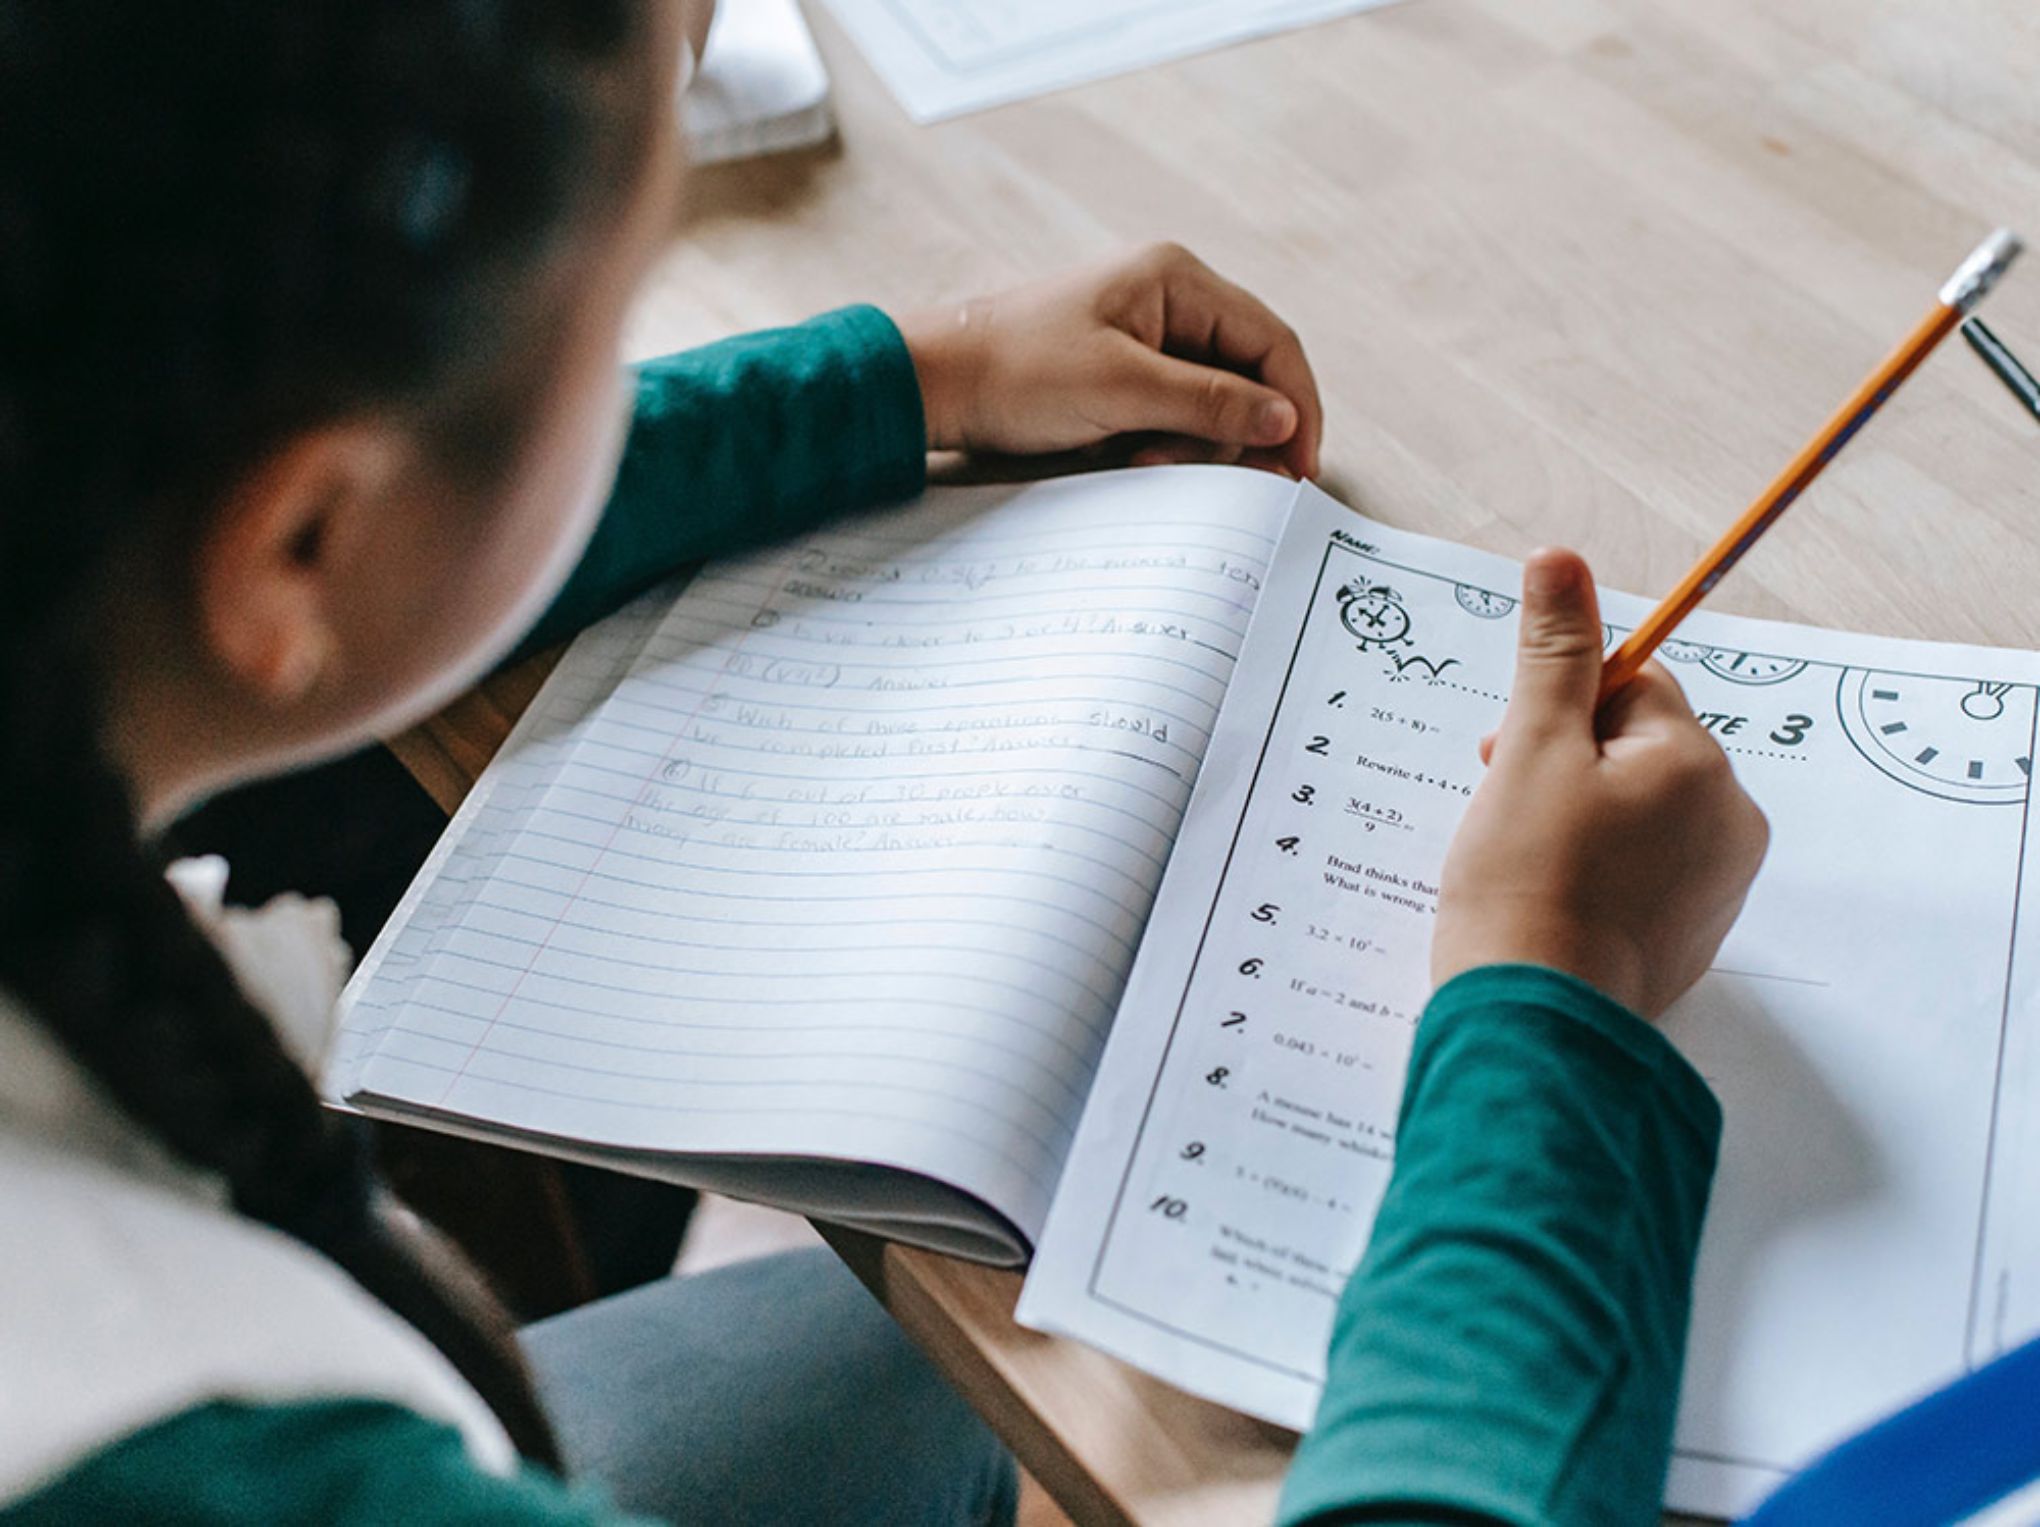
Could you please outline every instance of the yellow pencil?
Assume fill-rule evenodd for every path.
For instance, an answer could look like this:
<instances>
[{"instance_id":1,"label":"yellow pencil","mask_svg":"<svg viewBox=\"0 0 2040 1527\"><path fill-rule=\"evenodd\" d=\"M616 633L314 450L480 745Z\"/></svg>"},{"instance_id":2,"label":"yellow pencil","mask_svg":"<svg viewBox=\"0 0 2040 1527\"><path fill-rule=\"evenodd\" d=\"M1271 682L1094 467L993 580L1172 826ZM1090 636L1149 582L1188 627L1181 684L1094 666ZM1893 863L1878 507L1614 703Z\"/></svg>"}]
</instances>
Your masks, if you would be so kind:
<instances>
[{"instance_id":1,"label":"yellow pencil","mask_svg":"<svg viewBox=\"0 0 2040 1527\"><path fill-rule=\"evenodd\" d=\"M1601 688L1602 701L1633 679L1657 648L1780 516L1920 364L1982 299L2021 252L2022 242L2008 230L2000 229L1975 250L1941 289L1935 307L1897 349L1861 385L1747 511L1696 564L1605 663Z\"/></svg>"}]
</instances>

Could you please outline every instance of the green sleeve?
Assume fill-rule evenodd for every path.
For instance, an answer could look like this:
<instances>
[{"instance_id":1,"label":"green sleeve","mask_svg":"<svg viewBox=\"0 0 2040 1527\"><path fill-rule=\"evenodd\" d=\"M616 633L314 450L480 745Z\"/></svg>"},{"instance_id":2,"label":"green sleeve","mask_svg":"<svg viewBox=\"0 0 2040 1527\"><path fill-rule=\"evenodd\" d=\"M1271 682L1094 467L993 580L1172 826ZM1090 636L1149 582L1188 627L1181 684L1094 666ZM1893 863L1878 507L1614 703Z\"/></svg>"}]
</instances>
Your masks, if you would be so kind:
<instances>
[{"instance_id":1,"label":"green sleeve","mask_svg":"<svg viewBox=\"0 0 2040 1527\"><path fill-rule=\"evenodd\" d=\"M1656 1521L1668 1462L1689 1309L1692 1270L1722 1125L1719 1107L1701 1078L1657 1031L1586 984L1541 967L1495 966L1463 974L1434 995L1416 1035L1400 1119L1395 1170L1367 1251L1346 1289L1334 1326L1325 1396L1286 1481L1279 1520L1289 1524L1494 1522L1575 1527Z\"/></svg>"},{"instance_id":2,"label":"green sleeve","mask_svg":"<svg viewBox=\"0 0 2040 1527\"><path fill-rule=\"evenodd\" d=\"M852 511L913 497L925 485L926 437L918 380L904 342L891 320L874 308L856 306L796 326L746 335L648 363L638 370L632 425L611 500L578 567L520 650L528 652L566 639L641 591L684 567L790 536Z\"/></svg>"},{"instance_id":3,"label":"green sleeve","mask_svg":"<svg viewBox=\"0 0 2040 1527\"><path fill-rule=\"evenodd\" d=\"M275 1405L216 1402L179 1413L112 1444L25 1498L0 1508L0 1527L123 1527L136 1522L178 1523L193 1527L271 1527L275 1524L316 1523L324 1527L382 1527L394 1523L449 1527L651 1527L612 1509L599 1491L568 1487L531 1468L510 1477L489 1476L473 1466L455 1429L387 1402L351 1399Z\"/></svg>"}]
</instances>

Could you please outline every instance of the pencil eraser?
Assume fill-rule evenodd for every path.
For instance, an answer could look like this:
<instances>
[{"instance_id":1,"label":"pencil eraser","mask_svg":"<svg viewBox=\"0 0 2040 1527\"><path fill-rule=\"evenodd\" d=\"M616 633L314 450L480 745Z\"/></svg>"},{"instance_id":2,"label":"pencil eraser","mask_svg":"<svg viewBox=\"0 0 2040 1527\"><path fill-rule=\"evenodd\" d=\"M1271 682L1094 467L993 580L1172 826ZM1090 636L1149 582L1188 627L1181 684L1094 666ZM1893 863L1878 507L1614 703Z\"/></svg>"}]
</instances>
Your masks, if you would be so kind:
<instances>
[{"instance_id":1,"label":"pencil eraser","mask_svg":"<svg viewBox=\"0 0 2040 1527\"><path fill-rule=\"evenodd\" d=\"M1942 289L1938 297L1943 305L1954 308L1959 313L1968 314L1984 298L2024 249L2021 239L2009 229L2000 228L1982 243L1963 263Z\"/></svg>"}]
</instances>

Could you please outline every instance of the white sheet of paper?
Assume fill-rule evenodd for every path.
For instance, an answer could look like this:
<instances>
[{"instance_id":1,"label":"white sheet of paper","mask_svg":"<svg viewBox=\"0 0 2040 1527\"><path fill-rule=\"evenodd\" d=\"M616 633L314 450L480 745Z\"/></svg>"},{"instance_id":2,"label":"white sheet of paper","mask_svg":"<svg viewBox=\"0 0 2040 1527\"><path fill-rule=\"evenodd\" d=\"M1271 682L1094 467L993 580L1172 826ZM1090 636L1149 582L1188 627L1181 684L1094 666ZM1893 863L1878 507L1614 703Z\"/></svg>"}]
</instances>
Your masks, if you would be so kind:
<instances>
[{"instance_id":1,"label":"white sheet of paper","mask_svg":"<svg viewBox=\"0 0 2040 1527\"><path fill-rule=\"evenodd\" d=\"M825 142L834 130L828 73L796 0L722 0L699 69L683 95L680 107L692 162L708 164L780 152Z\"/></svg>"},{"instance_id":2,"label":"white sheet of paper","mask_svg":"<svg viewBox=\"0 0 2040 1527\"><path fill-rule=\"evenodd\" d=\"M1770 857L1715 969L1667 1019L1668 1030L1723 1099L1727 1136L1704 1241L1670 1502L1685 1509L1734 1514L1826 1445L2040 1327L2040 1046L2033 936L2017 909L2036 850L2027 835L2040 656L1857 636L1702 614L1663 653L1773 823ZM1281 544L1019 1307L1023 1323L1087 1340L1186 1388L1295 1428L1308 1424L1321 1388L1328 1324L1387 1182L1407 1046L1428 991L1427 956L1438 866L1480 772L1475 742L1498 721L1513 667L1515 563L1377 526L1306 488ZM1611 640L1649 606L1608 594Z\"/></svg>"},{"instance_id":3,"label":"white sheet of paper","mask_svg":"<svg viewBox=\"0 0 2040 1527\"><path fill-rule=\"evenodd\" d=\"M703 571L680 598L657 593L581 638L476 788L349 989L328 1089L566 1140L645 1151L804 1156L893 1166L941 1180L995 1206L1030 1238L1038 1232L1293 487L1267 475L1179 467L1014 487L950 490Z\"/></svg>"},{"instance_id":4,"label":"white sheet of paper","mask_svg":"<svg viewBox=\"0 0 2040 1527\"><path fill-rule=\"evenodd\" d=\"M914 121L925 123L1386 4L1392 0L826 0L830 8Z\"/></svg>"}]
</instances>

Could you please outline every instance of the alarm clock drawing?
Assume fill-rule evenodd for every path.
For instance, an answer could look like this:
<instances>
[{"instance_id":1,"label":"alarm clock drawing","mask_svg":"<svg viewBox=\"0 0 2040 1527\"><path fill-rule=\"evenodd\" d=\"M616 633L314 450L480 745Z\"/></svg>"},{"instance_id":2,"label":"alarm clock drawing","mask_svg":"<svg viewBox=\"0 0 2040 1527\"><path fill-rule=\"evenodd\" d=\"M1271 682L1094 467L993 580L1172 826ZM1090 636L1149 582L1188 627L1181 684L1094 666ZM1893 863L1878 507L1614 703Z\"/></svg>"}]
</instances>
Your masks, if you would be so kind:
<instances>
[{"instance_id":1,"label":"alarm clock drawing","mask_svg":"<svg viewBox=\"0 0 2040 1527\"><path fill-rule=\"evenodd\" d=\"M1837 694L1844 735L1871 764L1896 781L1945 800L1981 803L2021 803L2027 799L2032 762L2036 691L2028 687L1985 681L1960 680L1851 669L1844 671Z\"/></svg>"},{"instance_id":2,"label":"alarm clock drawing","mask_svg":"<svg viewBox=\"0 0 2040 1527\"><path fill-rule=\"evenodd\" d=\"M1346 584L1338 590L1341 622L1364 651L1383 651L1410 642L1411 617L1399 593L1385 585L1370 585L1364 582Z\"/></svg>"}]
</instances>

